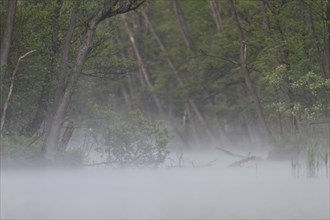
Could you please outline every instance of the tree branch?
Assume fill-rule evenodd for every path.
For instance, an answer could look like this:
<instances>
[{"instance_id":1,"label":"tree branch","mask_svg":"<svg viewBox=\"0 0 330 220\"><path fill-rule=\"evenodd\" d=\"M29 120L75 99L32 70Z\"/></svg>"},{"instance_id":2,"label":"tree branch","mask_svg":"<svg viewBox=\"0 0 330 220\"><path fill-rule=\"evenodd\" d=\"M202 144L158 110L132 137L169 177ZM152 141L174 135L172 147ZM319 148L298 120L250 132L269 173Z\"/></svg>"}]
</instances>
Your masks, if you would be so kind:
<instances>
[{"instance_id":1,"label":"tree branch","mask_svg":"<svg viewBox=\"0 0 330 220\"><path fill-rule=\"evenodd\" d=\"M6 114L6 112L10 98L11 98L14 85L14 83L16 75L20 61L30 54L36 51L37 50L31 50L25 54L19 57L19 58L16 65L11 78L10 86L8 94L5 102L4 105L1 117L0 128L0 133L2 132L5 120Z\"/></svg>"}]
</instances>

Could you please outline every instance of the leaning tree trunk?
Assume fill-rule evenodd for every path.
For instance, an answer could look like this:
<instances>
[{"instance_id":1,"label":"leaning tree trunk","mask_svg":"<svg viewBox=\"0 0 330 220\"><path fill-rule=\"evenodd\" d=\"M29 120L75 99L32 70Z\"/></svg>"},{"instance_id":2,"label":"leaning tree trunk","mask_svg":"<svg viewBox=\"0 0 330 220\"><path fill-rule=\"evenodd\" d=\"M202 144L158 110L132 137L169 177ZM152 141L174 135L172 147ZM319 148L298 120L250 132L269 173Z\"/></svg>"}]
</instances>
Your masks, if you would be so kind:
<instances>
[{"instance_id":1,"label":"leaning tree trunk","mask_svg":"<svg viewBox=\"0 0 330 220\"><path fill-rule=\"evenodd\" d=\"M57 107L50 127L46 135L42 152L45 159L50 161L54 161L56 157L58 150L61 128L65 115L67 109L79 78L88 55L89 51L92 46L93 39L98 25L100 22L107 18L122 14L135 9L139 7L144 1L137 0L126 2L122 2L118 3L118 0L112 0L105 5L103 9L98 12L92 17L89 19L83 41L78 52L72 74L70 79L63 94L60 99Z\"/></svg>"},{"instance_id":2,"label":"leaning tree trunk","mask_svg":"<svg viewBox=\"0 0 330 220\"><path fill-rule=\"evenodd\" d=\"M10 49L11 43L12 34L14 25L16 10L17 4L17 0L10 0L9 2L8 13L6 23L2 37L1 47L0 58L0 85L1 85L3 80L3 76L5 72L8 61L8 57ZM0 106L0 113L2 110L2 106Z\"/></svg>"},{"instance_id":3,"label":"leaning tree trunk","mask_svg":"<svg viewBox=\"0 0 330 220\"><path fill-rule=\"evenodd\" d=\"M89 27L85 35L84 40L77 56L75 65L73 71L72 77L66 89L64 94L59 102L54 116L51 123L49 130L46 134L43 152L44 157L49 160L54 160L56 156L61 127L64 120L65 113L76 85L78 79L80 75L88 53L89 48L92 46L92 42L96 28L97 24L94 20L94 22L90 22Z\"/></svg>"},{"instance_id":4,"label":"leaning tree trunk","mask_svg":"<svg viewBox=\"0 0 330 220\"><path fill-rule=\"evenodd\" d=\"M8 57L10 49L11 43L11 41L15 18L17 4L17 0L9 0L9 6L6 24L5 27L2 39L1 47L0 60L0 66L2 66L7 65L8 61Z\"/></svg>"},{"instance_id":5,"label":"leaning tree trunk","mask_svg":"<svg viewBox=\"0 0 330 220\"><path fill-rule=\"evenodd\" d=\"M139 67L143 76L143 78L150 92L155 103L160 114L161 115L165 114L164 113L163 108L161 104L160 100L156 93L155 94L153 83L152 83L150 75L145 65L141 55L140 50L134 35L130 27L129 27L126 15L124 13L123 18L125 25L126 31L129 37L135 55L138 62Z\"/></svg>"},{"instance_id":6,"label":"leaning tree trunk","mask_svg":"<svg viewBox=\"0 0 330 220\"><path fill-rule=\"evenodd\" d=\"M157 32L155 30L145 10L143 9L142 8L142 13L144 17L146 22L148 25L149 29L153 36L156 40L160 48L163 52L167 52L167 50L165 46ZM187 100L192 109L195 113L199 121L206 129L206 131L210 137L214 137L213 136L206 123L204 119L197 106L192 98L188 97ZM179 87L183 88L184 86L183 80L181 78L179 74L179 72L175 66L171 58L167 56L166 59L166 61L169 66L175 75L176 80L178 83Z\"/></svg>"},{"instance_id":7,"label":"leaning tree trunk","mask_svg":"<svg viewBox=\"0 0 330 220\"><path fill-rule=\"evenodd\" d=\"M67 67L68 69L69 58L69 54L73 35L76 25L76 16L77 7L76 3L71 10L71 16L69 26L69 28L64 38L64 41L61 50L61 63L59 69L60 70L58 74L57 89L56 87L54 101L52 105L52 109L49 110L47 119L44 121L45 125L44 132L44 137L42 138L46 139L50 129L52 125L53 118L55 114L55 112L60 103L62 97L63 97L65 90L66 82L69 81L68 76Z\"/></svg>"},{"instance_id":8,"label":"leaning tree trunk","mask_svg":"<svg viewBox=\"0 0 330 220\"><path fill-rule=\"evenodd\" d=\"M192 40L189 38L187 29L182 10L177 0L174 0L173 2L173 6L175 13L177 19L179 24L180 30L181 35L183 40L184 40L185 44L192 53L195 54L195 49Z\"/></svg>"},{"instance_id":9,"label":"leaning tree trunk","mask_svg":"<svg viewBox=\"0 0 330 220\"><path fill-rule=\"evenodd\" d=\"M240 53L241 71L246 85L250 93L252 99L254 103L254 105L258 118L263 130L265 131L266 138L268 141L271 140L271 135L270 130L266 122L262 108L257 92L255 90L251 80L250 79L250 73L249 69L247 65L247 60L246 45L245 45L243 32L237 15L236 8L234 4L233 0L229 0L230 5L232 10L234 20L238 34L240 45Z\"/></svg>"},{"instance_id":10,"label":"leaning tree trunk","mask_svg":"<svg viewBox=\"0 0 330 220\"><path fill-rule=\"evenodd\" d=\"M279 20L276 20L276 26L283 44L283 45L280 49L280 54L277 56L279 60L278 61L280 65L284 64L288 72L289 72L291 68L291 64L289 60L290 55L290 51L286 42L287 42L284 31L283 31L280 23ZM292 111L294 107L295 97L294 93L291 87L292 81L286 74L284 77L284 86L289 106L289 107ZM291 113L290 119L292 130L294 133L298 133L299 131L298 121L296 115L292 114Z\"/></svg>"},{"instance_id":11,"label":"leaning tree trunk","mask_svg":"<svg viewBox=\"0 0 330 220\"><path fill-rule=\"evenodd\" d=\"M215 0L209 0L210 5L211 9L212 15L214 19L217 29L218 32L223 32L223 28L221 16L220 11L221 13L221 9L217 1Z\"/></svg>"},{"instance_id":12,"label":"leaning tree trunk","mask_svg":"<svg viewBox=\"0 0 330 220\"><path fill-rule=\"evenodd\" d=\"M265 1L263 0L259 0L259 3L260 5L263 18L263 25L265 32L266 30L266 35L269 36L270 34L270 27L269 16L267 14L266 10Z\"/></svg>"},{"instance_id":13,"label":"leaning tree trunk","mask_svg":"<svg viewBox=\"0 0 330 220\"><path fill-rule=\"evenodd\" d=\"M189 37L187 28L182 9L181 8L177 0L173 0L173 6L175 13L179 26L181 36L186 46L192 55L196 55L196 52L192 39ZM203 126L208 137L212 140L216 139L215 138L213 134L205 120L203 116L197 107L197 106L193 100L194 99L188 98L188 103L195 113L199 122ZM181 81L181 80L178 74L177 75L177 79ZM177 73L179 72L175 71L173 71Z\"/></svg>"},{"instance_id":14,"label":"leaning tree trunk","mask_svg":"<svg viewBox=\"0 0 330 220\"><path fill-rule=\"evenodd\" d=\"M326 69L325 67L327 77L330 78L330 13L326 13L325 24L326 22L325 33L325 44L324 42L326 53L325 52ZM329 12L330 10L330 0L328 0L326 5L326 12Z\"/></svg>"},{"instance_id":15,"label":"leaning tree trunk","mask_svg":"<svg viewBox=\"0 0 330 220\"><path fill-rule=\"evenodd\" d=\"M263 27L265 34L268 38L271 38L270 21L269 17L267 13L266 7L265 0L259 0L260 8L262 13L263 19ZM283 130L282 113L279 111L277 111L277 115L279 130L280 135L283 139ZM273 65L274 69L279 66L279 61L276 59L273 60ZM268 52L268 53L270 57L277 57L273 54L272 54L273 52ZM276 98L279 102L279 96L277 90L276 93Z\"/></svg>"},{"instance_id":16,"label":"leaning tree trunk","mask_svg":"<svg viewBox=\"0 0 330 220\"><path fill-rule=\"evenodd\" d=\"M127 106L129 111L133 110L134 108L134 94L136 94L136 86L134 81L132 78L131 74L127 74L121 87L122 95L123 95L125 99L126 105ZM121 42L121 37L119 34L119 32L118 31L115 37L115 44L120 44ZM119 55L121 59L125 59L126 56L124 50L120 50L120 51ZM124 68L128 71L128 66L125 62L124 64Z\"/></svg>"},{"instance_id":17,"label":"leaning tree trunk","mask_svg":"<svg viewBox=\"0 0 330 220\"><path fill-rule=\"evenodd\" d=\"M308 5L304 0L300 0L301 12L301 13L304 18L305 23L307 27L309 34L312 39L314 46L316 49L317 54L316 55L319 61L320 69L323 74L325 78L329 78L330 76L328 75L329 71L330 70L326 70L327 66L326 53L327 52L323 50L321 46L317 36L315 32L312 15L310 11L310 9ZM329 14L330 12L329 10L327 14Z\"/></svg>"},{"instance_id":18,"label":"leaning tree trunk","mask_svg":"<svg viewBox=\"0 0 330 220\"><path fill-rule=\"evenodd\" d=\"M55 102L54 100L55 105L58 105L61 98L64 92L65 86L65 82L67 78L68 74L67 69L68 69L69 57L69 53L71 45L71 42L76 25L77 16L76 13L76 5L74 5L71 11L71 16L70 21L69 28L65 36L64 41L62 48L61 55L61 62L60 71L58 77L58 85L57 89L55 93Z\"/></svg>"},{"instance_id":19,"label":"leaning tree trunk","mask_svg":"<svg viewBox=\"0 0 330 220\"><path fill-rule=\"evenodd\" d=\"M31 137L39 130L43 122L45 121L49 107L48 105L50 93L52 88L49 86L53 76L56 74L57 70L56 65L56 58L58 54L59 46L59 19L63 2L63 0L58 0L54 9L51 19L52 28L51 29L51 57L49 60L49 72L46 72L43 80L40 97L38 101L37 110L29 124L21 131L21 134Z\"/></svg>"}]
</instances>

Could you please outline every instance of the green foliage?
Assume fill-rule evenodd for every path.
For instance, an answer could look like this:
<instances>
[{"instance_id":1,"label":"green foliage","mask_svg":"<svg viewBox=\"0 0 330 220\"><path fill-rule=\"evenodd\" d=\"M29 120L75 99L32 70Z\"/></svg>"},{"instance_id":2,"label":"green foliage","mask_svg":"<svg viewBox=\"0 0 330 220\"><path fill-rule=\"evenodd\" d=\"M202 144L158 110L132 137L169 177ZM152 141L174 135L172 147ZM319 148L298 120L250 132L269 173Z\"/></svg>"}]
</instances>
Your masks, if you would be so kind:
<instances>
[{"instance_id":1,"label":"green foliage","mask_svg":"<svg viewBox=\"0 0 330 220\"><path fill-rule=\"evenodd\" d=\"M104 152L109 163L118 164L122 166L134 165L139 166L145 166L152 165L157 166L164 162L165 159L169 153L167 146L170 140L170 136L168 131L160 121L153 123L149 122L140 111L135 111L131 112L127 115L121 114L110 111L106 111L102 113L105 117L103 121L95 128L96 135L94 137L96 142L105 146Z\"/></svg>"},{"instance_id":2,"label":"green foliage","mask_svg":"<svg viewBox=\"0 0 330 220\"><path fill-rule=\"evenodd\" d=\"M244 123L253 128L258 123L253 103L241 73L238 35L229 5L222 1L218 1L223 32L217 32L209 1L194 0L190 1L179 1L187 28L187 34L196 49L192 52L187 48L181 35L179 24L174 12L172 1L155 0L146 2L144 7L156 32L165 46L166 51L161 50L148 25L139 9L127 16L153 87L152 91L147 87L139 70L142 64L137 62L126 32L126 28L120 16L102 22L98 27L91 50L78 83L66 116L83 124L91 118L105 118L106 125L92 126L103 136L100 141L108 147L109 160L125 163L129 161L156 163L166 156L164 145L168 137L162 126L148 122L141 114L135 113L123 114L139 108L149 119L161 118L173 122L174 130L203 133L205 129L187 102L188 98L192 99L209 126L217 133L221 127L226 135L240 133ZM242 28L247 51L246 57L251 80L259 96L266 120L278 144L306 147L303 143L313 137L309 129L309 122L328 120L330 80L325 75L320 67L321 61L329 59L326 50L329 46L325 40L328 35L325 25L328 1L316 0L305 0L309 8L308 12L312 18L314 33L310 33L300 1L266 1L265 13L269 21L269 31L265 27L263 14L258 0L249 1L237 0L235 4L240 23ZM36 53L24 60L18 70L12 98L9 104L3 137L7 156L19 151L19 144L14 141L22 132L34 118L40 106L45 105L45 115L49 115L53 112L54 92L57 86L62 56L61 51L69 25L72 7L77 7L77 23L69 53L68 76L72 73L73 64L83 39L87 19L103 6L103 1L63 1L58 20L54 20L57 1L24 0L18 4L9 62L8 66L1 70L5 73L1 84L0 103L2 107L8 91L10 75L14 68L18 57L30 50L35 49ZM7 7L6 1L0 11L0 27L4 26ZM152 93L160 98L165 115L159 114ZM167 62L167 58L171 59L178 72L174 72ZM139 154L145 156L132 156L138 146L142 146ZM81 160L79 152L71 152L75 160ZM318 139L325 139L326 132L320 132ZM188 118L188 126L181 123L184 116ZM180 75L183 85L177 82L176 74ZM44 88L49 88L47 94L43 97ZM151 156L157 154L158 150L162 154L158 157ZM102 111L110 107L113 111ZM185 115L189 109L191 114Z\"/></svg>"},{"instance_id":3,"label":"green foliage","mask_svg":"<svg viewBox=\"0 0 330 220\"><path fill-rule=\"evenodd\" d=\"M37 159L42 147L42 143L40 139L35 137L27 137L15 135L1 135L0 138L1 155L1 159L4 163L9 162L7 163L15 164L15 161L19 161L32 162Z\"/></svg>"}]
</instances>

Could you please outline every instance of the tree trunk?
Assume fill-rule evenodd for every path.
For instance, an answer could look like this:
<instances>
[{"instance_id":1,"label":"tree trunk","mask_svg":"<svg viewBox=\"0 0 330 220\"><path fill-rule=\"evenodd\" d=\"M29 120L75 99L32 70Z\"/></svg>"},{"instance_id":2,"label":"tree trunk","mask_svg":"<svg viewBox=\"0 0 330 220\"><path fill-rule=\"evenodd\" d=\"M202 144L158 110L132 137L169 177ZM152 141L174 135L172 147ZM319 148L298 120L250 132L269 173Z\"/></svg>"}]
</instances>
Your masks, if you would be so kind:
<instances>
[{"instance_id":1,"label":"tree trunk","mask_svg":"<svg viewBox=\"0 0 330 220\"><path fill-rule=\"evenodd\" d=\"M325 44L325 48L326 54L325 52L326 69L325 67L327 77L330 78L330 12L329 14L330 8L330 0L328 0L326 5L326 17L325 24L326 22L325 33L325 41L324 46Z\"/></svg>"},{"instance_id":2,"label":"tree trunk","mask_svg":"<svg viewBox=\"0 0 330 220\"><path fill-rule=\"evenodd\" d=\"M288 47L286 43L287 41L285 37L284 33L278 20L277 21L277 28L280 34L281 39L283 43L283 47L281 47L278 63L280 64L284 64L286 68L289 71L291 69L291 65L289 61L290 52ZM286 92L288 103L291 110L293 110L294 106L295 96L294 98L294 93L291 88L291 84L293 83L291 79L290 80L286 74L284 77L284 85ZM290 119L291 123L290 126L292 126L292 130L295 134L299 132L299 128L296 116L293 114L291 114Z\"/></svg>"},{"instance_id":3,"label":"tree trunk","mask_svg":"<svg viewBox=\"0 0 330 220\"><path fill-rule=\"evenodd\" d=\"M123 95L125 99L126 105L127 106L129 111L134 110L136 105L140 106L139 105L139 103L135 103L135 95L137 90L136 88L137 86L135 81L131 74L129 74L128 68L129 70L129 68L126 62L124 64L124 69L128 70L127 71L127 73L125 79L123 83L124 83L121 87L122 95ZM122 44L122 39L119 31L117 31L115 37L115 39L114 43L117 44ZM119 56L121 57L119 58L125 59L128 55L124 53L126 52L124 50L120 50ZM109 26L111 25L109 22Z\"/></svg>"},{"instance_id":4,"label":"tree trunk","mask_svg":"<svg viewBox=\"0 0 330 220\"><path fill-rule=\"evenodd\" d=\"M41 94L38 101L38 105L37 110L35 114L30 122L26 127L21 130L20 134L28 137L32 137L38 130L41 126L42 124L45 120L47 113L47 106L49 95L49 90L50 92L49 86L50 85L45 82L49 82L49 80L45 79L41 90ZM46 77L44 78L48 78L50 77Z\"/></svg>"},{"instance_id":5,"label":"tree trunk","mask_svg":"<svg viewBox=\"0 0 330 220\"><path fill-rule=\"evenodd\" d=\"M9 5L7 18L5 27L2 39L1 47L0 62L0 67L7 65L8 61L8 57L10 49L11 43L11 41L15 18L17 4L17 0L9 0Z\"/></svg>"},{"instance_id":6,"label":"tree trunk","mask_svg":"<svg viewBox=\"0 0 330 220\"><path fill-rule=\"evenodd\" d=\"M265 33L265 34L267 37L271 37L270 24L269 17L267 14L266 9L265 0L259 0L261 10L263 17L263 26ZM282 113L279 111L277 111L277 115L279 130L280 137L284 138L283 137L283 128L282 117ZM279 61L276 59L274 59L273 62L274 69L279 66ZM275 55L270 52L269 51L269 56L272 57L276 57ZM276 98L279 102L278 92L274 92L276 93Z\"/></svg>"},{"instance_id":7,"label":"tree trunk","mask_svg":"<svg viewBox=\"0 0 330 220\"><path fill-rule=\"evenodd\" d=\"M91 48L93 39L98 21L97 24L94 20L94 22L90 22L88 29L85 35L84 40L81 46L77 56L76 61L71 78L64 93L59 102L54 116L51 123L49 130L46 134L43 152L45 159L50 160L54 160L56 156L60 134L61 127L64 120L65 114L79 77L81 73L82 69L87 57L89 49Z\"/></svg>"},{"instance_id":8,"label":"tree trunk","mask_svg":"<svg viewBox=\"0 0 330 220\"><path fill-rule=\"evenodd\" d=\"M61 128L65 115L67 109L79 78L81 73L88 54L91 48L95 32L98 25L101 21L107 18L122 14L135 9L139 7L143 2L136 0L128 2L121 2L118 4L119 0L112 0L105 5L103 9L96 13L88 22L87 29L85 33L83 41L78 52L72 74L63 94L59 101L58 105L55 112L51 125L45 136L44 145L42 151L43 156L46 160L53 161L55 160L58 150Z\"/></svg>"},{"instance_id":9,"label":"tree trunk","mask_svg":"<svg viewBox=\"0 0 330 220\"><path fill-rule=\"evenodd\" d=\"M153 36L156 40L157 41L160 48L163 52L167 52L167 50L164 44L155 30L145 10L142 7L142 13L149 28ZM193 99L189 97L188 98L188 102L190 106L191 106L197 117L199 121L206 130L207 134L212 138L213 138L212 132L209 129L203 117L195 103ZM166 59L167 62L169 66L175 75L177 81L180 87L184 87L184 84L180 76L178 71L173 62L171 58L167 56Z\"/></svg>"},{"instance_id":10,"label":"tree trunk","mask_svg":"<svg viewBox=\"0 0 330 220\"><path fill-rule=\"evenodd\" d=\"M255 109L260 123L263 130L264 132L265 130L266 139L268 142L271 138L271 134L268 126L265 119L260 100L257 93L254 88L249 76L249 70L247 64L247 59L246 46L244 41L244 37L240 24L237 14L235 5L234 4L233 0L229 0L230 5L232 10L234 20L238 34L240 45L240 53L241 71L244 78L245 83L250 93L252 100L253 100Z\"/></svg>"},{"instance_id":11,"label":"tree trunk","mask_svg":"<svg viewBox=\"0 0 330 220\"><path fill-rule=\"evenodd\" d=\"M319 61L320 69L326 79L330 77L328 74L330 72L326 70L327 66L326 56L326 51L323 51L320 45L320 43L317 36L316 35L312 17L309 6L307 4L304 0L300 0L301 12L302 16L303 15L305 23L307 27L310 37L311 37L315 47L317 51L316 57L317 56ZM329 14L330 13L329 10L327 14Z\"/></svg>"},{"instance_id":12,"label":"tree trunk","mask_svg":"<svg viewBox=\"0 0 330 220\"><path fill-rule=\"evenodd\" d=\"M266 30L266 35L269 36L270 34L270 25L269 18L266 11L265 1L263 0L259 0L259 3L260 5L263 18L263 25L265 32Z\"/></svg>"},{"instance_id":13,"label":"tree trunk","mask_svg":"<svg viewBox=\"0 0 330 220\"><path fill-rule=\"evenodd\" d=\"M59 103L60 99L63 95L65 87L65 82L67 78L68 74L67 71L69 60L69 53L71 45L71 42L76 25L76 6L72 6L74 7L71 10L71 16L70 21L69 28L65 36L61 54L62 57L60 70L58 78L58 85L55 94L55 100L54 102L56 107Z\"/></svg>"},{"instance_id":14,"label":"tree trunk","mask_svg":"<svg viewBox=\"0 0 330 220\"><path fill-rule=\"evenodd\" d=\"M220 7L217 1L215 0L209 0L210 5L211 9L212 15L214 19L217 29L218 32L223 32L223 29L221 16L220 11L221 13Z\"/></svg>"},{"instance_id":15,"label":"tree trunk","mask_svg":"<svg viewBox=\"0 0 330 220\"><path fill-rule=\"evenodd\" d=\"M57 154L56 156L60 158L64 155L64 153L66 150L68 144L74 131L74 123L71 121L69 121L66 126L60 141Z\"/></svg>"},{"instance_id":16,"label":"tree trunk","mask_svg":"<svg viewBox=\"0 0 330 220\"><path fill-rule=\"evenodd\" d=\"M143 78L150 92L160 114L163 115L164 111L159 98L155 93L153 84L150 78L150 74L149 74L147 69L143 61L139 48L132 31L128 24L126 15L124 14L123 13L122 17L124 21L126 29L126 31L128 35L132 46L134 51L134 53L138 62L139 67L143 76Z\"/></svg>"},{"instance_id":17,"label":"tree trunk","mask_svg":"<svg viewBox=\"0 0 330 220\"><path fill-rule=\"evenodd\" d=\"M177 0L173 0L173 6L179 26L180 31L182 39L184 40L186 46L189 50L192 55L196 55L196 52L193 43L188 34L188 33L183 13L181 8ZM197 107L194 101L189 96L188 98L188 102L191 107L196 114L197 118L203 127L204 127L207 134L212 140L215 139L214 136L206 122L204 118ZM173 64L171 64L168 62L170 66L176 74L177 81L183 86L182 80L181 80L177 70L176 69ZM159 36L157 41L161 42Z\"/></svg>"},{"instance_id":18,"label":"tree trunk","mask_svg":"<svg viewBox=\"0 0 330 220\"><path fill-rule=\"evenodd\" d=\"M187 142L193 145L191 146L198 145L196 146L201 146L201 144L199 136L197 130L197 126L195 124L194 115L190 108L188 103L185 104L185 110L187 119L186 125L187 123L190 128L190 130L187 130L192 132L191 135L188 131L188 135L189 141ZM193 141L190 141L191 140Z\"/></svg>"},{"instance_id":19,"label":"tree trunk","mask_svg":"<svg viewBox=\"0 0 330 220\"><path fill-rule=\"evenodd\" d=\"M62 4L63 4L63 0L57 0L57 3L54 12L53 16L51 18L52 29L51 40L51 56L49 64L49 74L47 71L45 74L41 91L41 94L39 98L37 110L34 116L29 124L21 132L21 134L25 135L30 137L34 135L45 121L47 115L53 115L47 111L49 107L48 104L51 88L50 86L49 86L53 76L56 74L57 70L56 65L57 67L56 58L58 54L59 46L59 36L58 38L59 30L59 25L58 21L60 16Z\"/></svg>"},{"instance_id":20,"label":"tree trunk","mask_svg":"<svg viewBox=\"0 0 330 220\"><path fill-rule=\"evenodd\" d=\"M192 41L189 37L187 33L188 33L184 18L184 16L181 8L177 0L174 0L173 3L173 5L176 17L180 28L180 32L183 39L186 45L193 54L195 54L195 49L193 45Z\"/></svg>"}]
</instances>

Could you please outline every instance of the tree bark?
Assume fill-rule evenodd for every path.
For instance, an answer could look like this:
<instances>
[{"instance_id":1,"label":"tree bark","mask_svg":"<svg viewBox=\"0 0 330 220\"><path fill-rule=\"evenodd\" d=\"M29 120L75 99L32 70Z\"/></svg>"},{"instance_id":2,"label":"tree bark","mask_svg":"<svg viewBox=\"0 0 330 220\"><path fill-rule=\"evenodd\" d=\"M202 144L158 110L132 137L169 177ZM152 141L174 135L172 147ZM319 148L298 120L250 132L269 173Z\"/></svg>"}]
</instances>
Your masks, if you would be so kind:
<instances>
[{"instance_id":1,"label":"tree bark","mask_svg":"<svg viewBox=\"0 0 330 220\"><path fill-rule=\"evenodd\" d=\"M218 32L223 32L223 28L222 24L221 13L220 15L221 10L219 9L221 9L217 1L215 0L209 0L210 5L211 9L212 15L214 19L217 29Z\"/></svg>"},{"instance_id":2,"label":"tree bark","mask_svg":"<svg viewBox=\"0 0 330 220\"><path fill-rule=\"evenodd\" d=\"M17 4L17 0L9 0L9 5L7 18L5 27L2 39L1 47L0 62L0 67L7 65L8 61L8 57L10 49L11 43L12 34L13 30L16 12Z\"/></svg>"},{"instance_id":3,"label":"tree bark","mask_svg":"<svg viewBox=\"0 0 330 220\"><path fill-rule=\"evenodd\" d=\"M271 134L268 126L265 119L261 104L257 92L256 92L252 83L250 79L248 66L247 65L247 60L246 45L244 41L244 37L242 29L237 15L236 8L234 4L233 0L229 0L233 15L233 17L238 34L238 36L240 44L240 51L241 71L246 85L250 93L252 99L254 103L254 105L258 118L263 130L265 131L265 133L267 141L271 140Z\"/></svg>"},{"instance_id":4,"label":"tree bark","mask_svg":"<svg viewBox=\"0 0 330 220\"><path fill-rule=\"evenodd\" d=\"M44 146L42 152L44 158L49 161L53 161L55 160L58 149L61 127L64 120L65 114L76 86L78 80L82 71L85 62L92 44L96 29L99 23L105 19L111 17L128 12L137 8L145 1L136 0L127 2L120 2L120 4L118 0L112 0L105 5L103 9L97 12L94 16L89 19L86 32L85 31L84 39L81 45L78 53L76 59L72 74L56 109L50 128L45 137Z\"/></svg>"}]
</instances>

